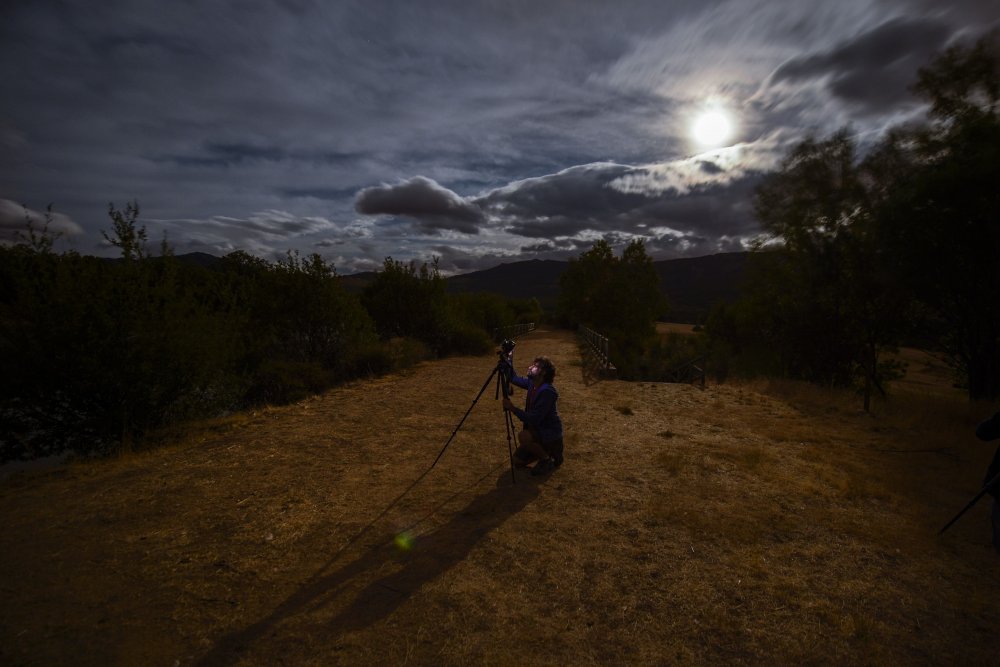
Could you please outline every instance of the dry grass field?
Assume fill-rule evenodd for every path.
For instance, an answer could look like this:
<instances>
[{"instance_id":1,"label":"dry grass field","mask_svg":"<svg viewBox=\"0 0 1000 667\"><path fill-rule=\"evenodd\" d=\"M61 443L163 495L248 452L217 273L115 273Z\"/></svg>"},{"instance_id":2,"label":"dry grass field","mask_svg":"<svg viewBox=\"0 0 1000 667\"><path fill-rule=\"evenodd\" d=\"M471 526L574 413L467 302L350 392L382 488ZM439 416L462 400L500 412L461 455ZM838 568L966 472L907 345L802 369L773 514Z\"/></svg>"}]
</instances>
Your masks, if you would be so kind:
<instances>
[{"instance_id":1,"label":"dry grass field","mask_svg":"<svg viewBox=\"0 0 1000 667\"><path fill-rule=\"evenodd\" d=\"M679 323L657 322L656 325L656 333L663 336L673 333L676 334L689 334L694 333L694 325Z\"/></svg>"},{"instance_id":2,"label":"dry grass field","mask_svg":"<svg viewBox=\"0 0 1000 667\"><path fill-rule=\"evenodd\" d=\"M566 436L566 464L546 479L521 472L511 485L504 423L491 385L435 468L422 478L492 369L496 357L460 357L423 364L409 372L340 388L298 404L218 420L151 452L0 481L0 663L7 665L525 665L636 664L984 665L1000 663L1000 559L990 545L986 500L940 538L937 531L976 491L993 448L977 441L971 431L992 406L971 406L955 392L925 392L905 383L871 416L859 411L858 397L782 381L693 386L609 381L586 376L573 338L565 332L537 331L520 339L517 366L543 352L554 359Z\"/></svg>"}]
</instances>

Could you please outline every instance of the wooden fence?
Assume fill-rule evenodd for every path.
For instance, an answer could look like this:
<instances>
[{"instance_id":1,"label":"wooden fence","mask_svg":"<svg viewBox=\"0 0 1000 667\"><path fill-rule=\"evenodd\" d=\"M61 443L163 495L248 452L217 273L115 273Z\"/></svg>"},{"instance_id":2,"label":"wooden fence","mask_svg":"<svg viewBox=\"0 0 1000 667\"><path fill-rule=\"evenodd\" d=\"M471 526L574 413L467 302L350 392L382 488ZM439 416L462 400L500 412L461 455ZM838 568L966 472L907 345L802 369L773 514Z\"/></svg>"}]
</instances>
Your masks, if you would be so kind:
<instances>
[{"instance_id":1,"label":"wooden fence","mask_svg":"<svg viewBox=\"0 0 1000 667\"><path fill-rule=\"evenodd\" d=\"M582 339L594 362L594 364L602 375L608 375L613 376L617 374L617 370L610 359L609 352L609 342L608 338L582 325L579 328L579 334Z\"/></svg>"}]
</instances>

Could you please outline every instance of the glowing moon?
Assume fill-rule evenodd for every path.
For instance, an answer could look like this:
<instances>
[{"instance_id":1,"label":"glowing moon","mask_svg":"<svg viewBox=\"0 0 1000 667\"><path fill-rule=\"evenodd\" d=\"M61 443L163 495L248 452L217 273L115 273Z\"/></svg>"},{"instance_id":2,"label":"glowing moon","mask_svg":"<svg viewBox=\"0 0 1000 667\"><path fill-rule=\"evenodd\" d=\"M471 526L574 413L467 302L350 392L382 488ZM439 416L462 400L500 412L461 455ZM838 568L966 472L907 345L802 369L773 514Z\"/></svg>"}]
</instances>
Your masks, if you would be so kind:
<instances>
[{"instance_id":1,"label":"glowing moon","mask_svg":"<svg viewBox=\"0 0 1000 667\"><path fill-rule=\"evenodd\" d=\"M732 125L727 115L719 110L710 110L702 113L696 118L691 128L692 138L699 144L703 146L722 146L730 136L732 131Z\"/></svg>"}]
</instances>

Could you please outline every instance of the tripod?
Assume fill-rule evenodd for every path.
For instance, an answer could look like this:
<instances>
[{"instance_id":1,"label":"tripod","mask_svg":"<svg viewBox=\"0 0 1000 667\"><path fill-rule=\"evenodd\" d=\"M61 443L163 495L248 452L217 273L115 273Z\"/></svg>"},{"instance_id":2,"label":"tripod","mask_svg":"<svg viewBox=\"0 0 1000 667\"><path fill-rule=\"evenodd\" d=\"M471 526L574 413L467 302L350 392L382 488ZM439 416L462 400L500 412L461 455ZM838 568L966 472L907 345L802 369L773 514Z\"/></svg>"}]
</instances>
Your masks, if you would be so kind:
<instances>
[{"instance_id":1,"label":"tripod","mask_svg":"<svg viewBox=\"0 0 1000 667\"><path fill-rule=\"evenodd\" d=\"M506 400L513 394L510 386L513 369L513 354L514 342L505 339L498 354L499 361L485 381L472 403L444 445L428 471L434 467L445 451L480 398L496 376L496 383L495 400L499 399L501 393ZM516 432L513 414L508 411L504 411L504 415L512 480L512 484L516 482L513 459L512 435Z\"/></svg>"},{"instance_id":2,"label":"tripod","mask_svg":"<svg viewBox=\"0 0 1000 667\"><path fill-rule=\"evenodd\" d=\"M975 497L955 516L939 531L938 535L943 533L980 500L982 496L991 491L995 484L1000 483L1000 474L998 474L985 484Z\"/></svg>"}]
</instances>

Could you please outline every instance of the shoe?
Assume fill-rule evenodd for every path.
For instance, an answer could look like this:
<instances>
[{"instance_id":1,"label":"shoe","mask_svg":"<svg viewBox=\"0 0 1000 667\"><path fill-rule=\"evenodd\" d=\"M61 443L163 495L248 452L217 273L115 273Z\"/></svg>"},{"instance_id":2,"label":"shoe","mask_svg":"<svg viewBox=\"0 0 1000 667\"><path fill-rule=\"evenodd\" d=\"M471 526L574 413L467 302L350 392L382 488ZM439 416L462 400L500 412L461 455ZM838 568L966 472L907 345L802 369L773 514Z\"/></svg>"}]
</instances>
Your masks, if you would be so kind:
<instances>
[{"instance_id":1,"label":"shoe","mask_svg":"<svg viewBox=\"0 0 1000 667\"><path fill-rule=\"evenodd\" d=\"M554 468L558 468L562 465L563 461L563 457L564 456L560 455L556 457L555 456L554 464Z\"/></svg>"},{"instance_id":2,"label":"shoe","mask_svg":"<svg viewBox=\"0 0 1000 667\"><path fill-rule=\"evenodd\" d=\"M554 470L555 466L553 459L551 458L541 461L532 468L531 475L534 476L541 476L550 473Z\"/></svg>"}]
</instances>

